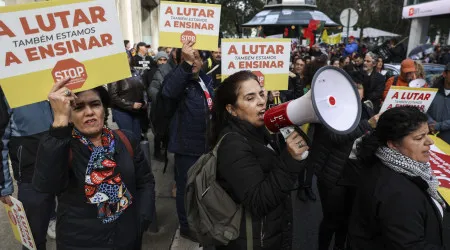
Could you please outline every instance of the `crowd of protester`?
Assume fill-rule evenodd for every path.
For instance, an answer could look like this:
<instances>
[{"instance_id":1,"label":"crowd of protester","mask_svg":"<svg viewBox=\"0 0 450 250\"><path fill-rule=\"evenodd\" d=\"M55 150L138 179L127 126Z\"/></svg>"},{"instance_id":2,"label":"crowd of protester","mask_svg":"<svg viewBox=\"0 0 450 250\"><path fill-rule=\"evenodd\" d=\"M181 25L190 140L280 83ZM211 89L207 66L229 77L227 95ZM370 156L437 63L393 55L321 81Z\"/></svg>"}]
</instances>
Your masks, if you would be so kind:
<instances>
[{"instance_id":1,"label":"crowd of protester","mask_svg":"<svg viewBox=\"0 0 450 250\"><path fill-rule=\"evenodd\" d=\"M448 50L437 48L431 62L446 62L443 74L434 82L423 86L440 88L427 114L410 107L394 108L378 114L391 86L408 86L411 81L426 77L421 62L403 57L401 47L391 42L392 61L400 63L400 76L386 76L383 58L361 45L352 36L347 45L329 46L326 50L315 44L312 48L299 47L292 52L288 89L267 92L250 71L239 71L222 82L220 45L216 51L200 51L193 48L194 42L185 42L182 49L160 48L152 55L147 44L139 43L132 49L129 41L123 42L128 55L131 77L90 90L74 93L65 87L66 79L55 84L46 101L22 107L10 109L2 92L0 101L1 171L0 180L1 202L11 204L13 176L18 185L18 199L23 202L38 250L45 249L46 235L53 233L59 249L140 249L143 234L154 221L155 199L155 183L149 158L167 163L167 152L174 154L175 182L173 189L181 236L192 241L199 239L188 222L185 197L188 172L201 156L207 153L221 140L217 156L217 182L236 204L240 204L249 216L240 220L240 235L215 249L246 249L250 244L255 249L292 249L293 215L290 192L295 189L298 200L313 203L318 199L312 188L315 175L324 217L320 223L318 241L320 250L332 249L444 249L441 227L446 204L437 191L438 182L428 164L430 147L433 143L428 134L436 134L446 142L450 142L450 68ZM264 112L273 106L299 98L310 90L315 72L328 65L338 68L349 75L360 96L362 115L355 130L345 135L338 135L322 124L306 124L285 139L278 134L270 134L264 126ZM148 141L148 129L154 133L153 158L141 143ZM120 130L111 130L107 123L109 111ZM302 155L308 149L310 153L306 160ZM9 171L8 158L12 165L13 175ZM254 234L248 238L249 226Z\"/></svg>"}]
</instances>

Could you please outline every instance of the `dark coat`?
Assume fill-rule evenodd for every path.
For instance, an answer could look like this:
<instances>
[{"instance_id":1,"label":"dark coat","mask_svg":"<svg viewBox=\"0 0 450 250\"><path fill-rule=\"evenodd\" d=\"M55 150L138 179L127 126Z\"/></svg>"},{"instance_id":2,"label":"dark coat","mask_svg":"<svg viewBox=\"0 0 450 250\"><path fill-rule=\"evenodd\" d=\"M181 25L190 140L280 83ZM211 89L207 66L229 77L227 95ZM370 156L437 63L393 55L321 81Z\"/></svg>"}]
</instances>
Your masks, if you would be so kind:
<instances>
[{"instance_id":1,"label":"dark coat","mask_svg":"<svg viewBox=\"0 0 450 250\"><path fill-rule=\"evenodd\" d=\"M3 165L3 142L0 142L0 164L2 164L0 168L0 196L8 195L12 194L12 181L10 175L9 168L4 168ZM0 138L3 138L5 131L6 127L8 126L9 120L9 115L8 108L5 97L1 88L0 86ZM11 190L6 190L7 186Z\"/></svg>"},{"instance_id":2,"label":"dark coat","mask_svg":"<svg viewBox=\"0 0 450 250\"><path fill-rule=\"evenodd\" d=\"M212 80L214 83L214 89L218 87L222 81L221 68L220 61L218 62L215 61L211 58L209 58L209 59L203 62L203 66L202 69L205 73L209 73L208 76L210 76ZM212 69L217 66L218 64L218 67L214 70L211 72Z\"/></svg>"},{"instance_id":3,"label":"dark coat","mask_svg":"<svg viewBox=\"0 0 450 250\"><path fill-rule=\"evenodd\" d=\"M342 173L351 152L354 141L369 131L371 131L371 128L367 120L360 120L359 125L351 133L344 135L339 135L334 133L323 125L321 124L314 124L315 128L312 145L310 150L310 154L307 161L313 166L318 180L325 186L329 188L334 187L342 177Z\"/></svg>"},{"instance_id":4,"label":"dark coat","mask_svg":"<svg viewBox=\"0 0 450 250\"><path fill-rule=\"evenodd\" d=\"M185 155L199 156L208 151L209 147L207 141L209 134L210 113L205 95L198 81L193 78L192 70L192 66L185 62L178 66L168 75L164 78L162 96L170 101L179 103L170 125L169 142L168 151L174 153ZM213 81L200 70L200 76L208 89L212 99L214 94L213 87Z\"/></svg>"},{"instance_id":5,"label":"dark coat","mask_svg":"<svg viewBox=\"0 0 450 250\"><path fill-rule=\"evenodd\" d=\"M41 140L36 161L36 168L33 180L33 184L36 190L40 192L58 194L57 224L56 228L57 242L64 249L77 250L134 249L141 231L150 220L152 212L152 195L154 195L154 178L149 165L144 156L137 139L133 138L131 133L126 133L134 150L134 159L132 159L120 137L116 133L116 150L115 159L117 164L116 171L121 173L122 179L133 197L132 203L115 222L104 224L97 217L97 206L87 203L84 189L86 169L91 153L89 149L77 139L73 139L71 135L72 127L64 127L60 128L51 128L48 134ZM73 156L70 166L68 161L70 149Z\"/></svg>"},{"instance_id":6,"label":"dark coat","mask_svg":"<svg viewBox=\"0 0 450 250\"><path fill-rule=\"evenodd\" d=\"M282 102L285 102L293 100L303 96L304 92L304 89L306 86L303 79L301 78L299 74L296 74L296 77L289 77L288 88L288 90L282 91L280 91L280 97Z\"/></svg>"},{"instance_id":7,"label":"dark coat","mask_svg":"<svg viewBox=\"0 0 450 250\"><path fill-rule=\"evenodd\" d=\"M155 61L151 56L147 55L144 57L143 57L138 54L137 54L133 57L132 58L131 65L134 67L146 67L150 68L156 66L156 62Z\"/></svg>"},{"instance_id":8,"label":"dark coat","mask_svg":"<svg viewBox=\"0 0 450 250\"><path fill-rule=\"evenodd\" d=\"M442 217L436 206L426 191L428 187L427 183L418 177L414 178L403 175L392 170L378 161L373 166L364 168L355 200L350 221L349 231L351 246L353 250L401 250L433 250L444 249L442 231Z\"/></svg>"},{"instance_id":9,"label":"dark coat","mask_svg":"<svg viewBox=\"0 0 450 250\"><path fill-rule=\"evenodd\" d=\"M439 80L434 87L439 89L430 107L427 112L429 118L429 122L435 123L435 129L439 132L438 137L445 141L445 142L450 143L450 96L445 96L444 84L445 78L439 78Z\"/></svg>"},{"instance_id":10,"label":"dark coat","mask_svg":"<svg viewBox=\"0 0 450 250\"><path fill-rule=\"evenodd\" d=\"M386 81L385 77L381 74L375 71L373 71L370 76L365 73L364 76L363 82L364 92L364 97L363 101L369 100L373 103L375 112L378 112L380 108L381 102L385 88L385 81Z\"/></svg>"},{"instance_id":11,"label":"dark coat","mask_svg":"<svg viewBox=\"0 0 450 250\"><path fill-rule=\"evenodd\" d=\"M230 132L236 132L226 136L219 147L217 163L218 172L217 177L218 182L237 204L243 204L244 209L250 210L252 216L253 238L254 249L271 249L276 250L291 249L292 237L292 208L290 192L293 188L299 172L304 168L304 163L294 160L285 149L282 153L271 139L264 127L258 129L248 123L234 119L221 131L221 136ZM228 246L216 249L246 250L246 230L245 215L241 223L239 238L230 242ZM269 149L268 144L275 150Z\"/></svg>"},{"instance_id":12,"label":"dark coat","mask_svg":"<svg viewBox=\"0 0 450 250\"><path fill-rule=\"evenodd\" d=\"M138 72L132 71L132 76L128 78L110 84L108 89L111 100L111 108L117 109L128 112L137 113L141 111L133 108L134 103L145 103L144 96L145 87L142 81L141 76L136 73Z\"/></svg>"}]
</instances>

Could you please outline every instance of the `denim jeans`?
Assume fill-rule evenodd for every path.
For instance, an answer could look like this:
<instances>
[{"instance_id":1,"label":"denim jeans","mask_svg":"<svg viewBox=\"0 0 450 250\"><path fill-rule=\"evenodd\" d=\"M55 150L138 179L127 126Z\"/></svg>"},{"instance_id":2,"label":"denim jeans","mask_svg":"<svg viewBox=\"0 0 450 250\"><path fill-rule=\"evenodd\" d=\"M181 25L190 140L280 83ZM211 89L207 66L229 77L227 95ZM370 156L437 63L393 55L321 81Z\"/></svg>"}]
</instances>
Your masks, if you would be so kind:
<instances>
[{"instance_id":1,"label":"denim jeans","mask_svg":"<svg viewBox=\"0 0 450 250\"><path fill-rule=\"evenodd\" d=\"M46 250L46 241L47 231L49 224L50 219L54 216L55 212L55 206L56 204L54 195L46 193L40 193L34 189L31 183L18 183L18 200L22 202L23 204L36 246L37 250ZM23 247L24 250L28 248Z\"/></svg>"},{"instance_id":2,"label":"denim jeans","mask_svg":"<svg viewBox=\"0 0 450 250\"><path fill-rule=\"evenodd\" d=\"M180 225L180 230L185 231L189 229L185 208L184 198L187 179L187 173L191 166L198 160L199 156L191 156L187 155L175 154L175 161L176 177L175 175L177 189L176 194L176 205L178 217Z\"/></svg>"},{"instance_id":3,"label":"denim jeans","mask_svg":"<svg viewBox=\"0 0 450 250\"><path fill-rule=\"evenodd\" d=\"M138 115L134 115L130 113L116 109L112 109L112 113L114 122L116 122L119 128L123 130L127 130L133 132L137 139L141 139L141 128L140 119Z\"/></svg>"}]
</instances>

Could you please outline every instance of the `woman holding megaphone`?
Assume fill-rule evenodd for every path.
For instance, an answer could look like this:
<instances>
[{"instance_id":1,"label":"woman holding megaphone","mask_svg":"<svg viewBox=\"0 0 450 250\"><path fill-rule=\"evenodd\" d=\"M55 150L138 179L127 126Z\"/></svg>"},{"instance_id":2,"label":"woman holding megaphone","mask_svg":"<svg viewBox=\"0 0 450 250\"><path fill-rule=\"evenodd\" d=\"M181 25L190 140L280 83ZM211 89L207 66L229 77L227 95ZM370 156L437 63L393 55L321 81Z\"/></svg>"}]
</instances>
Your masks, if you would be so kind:
<instances>
[{"instance_id":1,"label":"woman holding megaphone","mask_svg":"<svg viewBox=\"0 0 450 250\"><path fill-rule=\"evenodd\" d=\"M217 181L237 204L242 204L245 211L250 212L252 232L253 237L246 239L246 219L241 219L240 236L225 246L217 247L218 250L229 249L247 249L247 243L252 243L255 249L291 249L292 235L292 207L290 195L290 191L294 186L298 174L304 167L302 155L308 148L304 138L294 131L286 140L287 148L281 151L266 129L264 123L264 115L266 108L266 96L255 75L248 71L240 71L228 77L217 89L215 94L213 118L213 126L214 144L224 136L218 149L217 164Z\"/></svg>"}]
</instances>

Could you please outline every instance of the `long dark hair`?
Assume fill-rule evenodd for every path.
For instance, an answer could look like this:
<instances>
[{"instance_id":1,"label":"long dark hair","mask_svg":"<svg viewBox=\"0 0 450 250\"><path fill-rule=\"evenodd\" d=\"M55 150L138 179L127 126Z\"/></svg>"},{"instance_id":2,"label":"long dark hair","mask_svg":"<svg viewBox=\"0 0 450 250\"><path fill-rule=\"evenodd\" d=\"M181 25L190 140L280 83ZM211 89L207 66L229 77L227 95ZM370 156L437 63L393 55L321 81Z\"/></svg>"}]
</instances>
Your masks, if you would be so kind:
<instances>
[{"instance_id":1,"label":"long dark hair","mask_svg":"<svg viewBox=\"0 0 450 250\"><path fill-rule=\"evenodd\" d=\"M327 65L327 58L325 55L316 58L310 62L311 63L305 65L303 73L304 77L304 81L306 84L307 85L311 84L314 76L317 71L321 68Z\"/></svg>"},{"instance_id":2,"label":"long dark hair","mask_svg":"<svg viewBox=\"0 0 450 250\"><path fill-rule=\"evenodd\" d=\"M387 146L387 141L400 142L405 137L419 128L423 123L427 123L428 118L426 114L425 114L415 107L397 107L388 110L381 115L377 124L376 130L363 138L361 142L357 146L357 152L358 158L364 164L370 165L377 160L376 159L375 153L378 148L382 146Z\"/></svg>"},{"instance_id":3,"label":"long dark hair","mask_svg":"<svg viewBox=\"0 0 450 250\"><path fill-rule=\"evenodd\" d=\"M257 77L250 71L240 71L233 74L224 80L216 89L213 103L212 116L211 129L212 133L210 146L214 146L216 143L219 135L221 131L226 125L231 116L227 111L226 108L227 104L235 105L237 101L241 84L242 82L253 79L253 80L258 81Z\"/></svg>"}]
</instances>

